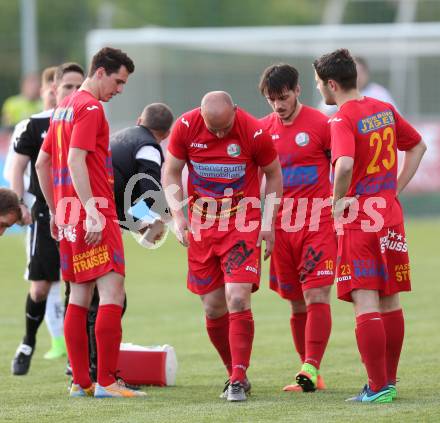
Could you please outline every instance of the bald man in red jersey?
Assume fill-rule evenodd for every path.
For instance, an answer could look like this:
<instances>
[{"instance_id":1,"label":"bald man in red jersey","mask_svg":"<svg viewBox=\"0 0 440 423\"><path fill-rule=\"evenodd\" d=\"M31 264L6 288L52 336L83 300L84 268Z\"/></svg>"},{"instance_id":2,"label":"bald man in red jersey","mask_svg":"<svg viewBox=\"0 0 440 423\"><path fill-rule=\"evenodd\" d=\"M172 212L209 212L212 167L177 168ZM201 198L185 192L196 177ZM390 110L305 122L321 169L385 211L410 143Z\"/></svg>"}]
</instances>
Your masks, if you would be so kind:
<instances>
[{"instance_id":1,"label":"bald man in red jersey","mask_svg":"<svg viewBox=\"0 0 440 423\"><path fill-rule=\"evenodd\" d=\"M202 100L201 107L184 114L177 120L172 132L165 165L164 186L175 221L176 234L183 245L188 246L188 272L187 285L189 290L201 297L206 316L206 328L211 341L217 350L230 376L221 397L231 401L244 401L251 388L246 374L249 365L254 333L254 323L251 308L251 293L258 289L260 277L260 248L262 241L266 242L265 260L271 254L274 240L274 219L277 207L265 207L265 215L261 225L260 192L260 170L267 176L266 197L279 198L281 193L281 172L277 154L269 135L263 130L258 120L236 106L227 92L217 91L206 94ZM183 197L181 177L185 163L189 170L188 189L189 203L187 220L181 208Z\"/></svg>"}]
</instances>

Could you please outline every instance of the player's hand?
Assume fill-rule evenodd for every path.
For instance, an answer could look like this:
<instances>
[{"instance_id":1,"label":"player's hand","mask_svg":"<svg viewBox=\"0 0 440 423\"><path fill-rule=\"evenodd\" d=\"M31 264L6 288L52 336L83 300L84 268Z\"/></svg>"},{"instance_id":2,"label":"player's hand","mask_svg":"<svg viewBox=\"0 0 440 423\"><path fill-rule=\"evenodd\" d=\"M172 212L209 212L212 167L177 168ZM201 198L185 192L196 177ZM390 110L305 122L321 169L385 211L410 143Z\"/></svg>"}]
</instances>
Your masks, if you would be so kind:
<instances>
[{"instance_id":1,"label":"player's hand","mask_svg":"<svg viewBox=\"0 0 440 423\"><path fill-rule=\"evenodd\" d=\"M141 240L140 241L141 245L145 246L150 249L156 242L160 241L165 233L165 227L164 223L160 219L156 219L153 223L147 223L145 229L142 225L142 232L138 231L142 234Z\"/></svg>"},{"instance_id":2,"label":"player's hand","mask_svg":"<svg viewBox=\"0 0 440 423\"><path fill-rule=\"evenodd\" d=\"M163 221L161 220L157 220L159 221L155 222L155 225L157 225L157 232L153 240L154 242L155 243L161 240L165 233L166 229L166 227Z\"/></svg>"},{"instance_id":3,"label":"player's hand","mask_svg":"<svg viewBox=\"0 0 440 423\"><path fill-rule=\"evenodd\" d=\"M151 224L147 222L142 222L138 230L141 235L142 235L148 230L151 228Z\"/></svg>"},{"instance_id":4,"label":"player's hand","mask_svg":"<svg viewBox=\"0 0 440 423\"><path fill-rule=\"evenodd\" d=\"M332 199L332 213L333 217L335 220L339 220L344 214L345 210L350 208L353 203L357 201L359 196L354 196L356 197L346 197L342 198L335 202L334 203Z\"/></svg>"},{"instance_id":5,"label":"player's hand","mask_svg":"<svg viewBox=\"0 0 440 423\"><path fill-rule=\"evenodd\" d=\"M265 245L264 260L267 260L270 256L272 252L274 247L275 237L275 232L273 228L272 230L268 231L261 230L257 241L257 247L261 247L263 239L265 241Z\"/></svg>"},{"instance_id":6,"label":"player's hand","mask_svg":"<svg viewBox=\"0 0 440 423\"><path fill-rule=\"evenodd\" d=\"M60 241L60 230L55 221L55 215L51 214L50 215L50 231L52 238L56 240L56 241Z\"/></svg>"},{"instance_id":7,"label":"player's hand","mask_svg":"<svg viewBox=\"0 0 440 423\"><path fill-rule=\"evenodd\" d=\"M96 219L96 214L91 215L87 213L85 221L86 230L86 234L84 239L86 244L92 246L100 244L102 240L102 234L103 226L104 222Z\"/></svg>"},{"instance_id":8,"label":"player's hand","mask_svg":"<svg viewBox=\"0 0 440 423\"><path fill-rule=\"evenodd\" d=\"M175 216L174 219L174 224L175 234L178 240L183 246L188 247L189 243L188 242L188 234L189 228L188 223L186 218L182 215L183 216Z\"/></svg>"},{"instance_id":9,"label":"player's hand","mask_svg":"<svg viewBox=\"0 0 440 423\"><path fill-rule=\"evenodd\" d=\"M22 219L17 223L22 226L29 225L32 223L32 219L31 214L28 208L25 204L20 204L20 208L22 215Z\"/></svg>"}]
</instances>

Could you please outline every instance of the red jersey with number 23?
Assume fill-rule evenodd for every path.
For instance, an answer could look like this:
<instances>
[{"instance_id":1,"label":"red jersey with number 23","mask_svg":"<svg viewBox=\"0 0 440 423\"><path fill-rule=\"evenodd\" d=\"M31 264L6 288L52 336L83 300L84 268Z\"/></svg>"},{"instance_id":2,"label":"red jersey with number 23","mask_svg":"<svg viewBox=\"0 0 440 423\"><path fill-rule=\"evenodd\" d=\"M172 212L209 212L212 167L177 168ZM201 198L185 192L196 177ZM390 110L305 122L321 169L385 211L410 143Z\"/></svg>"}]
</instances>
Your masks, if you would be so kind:
<instances>
[{"instance_id":1,"label":"red jersey with number 23","mask_svg":"<svg viewBox=\"0 0 440 423\"><path fill-rule=\"evenodd\" d=\"M373 204L374 211L382 216L386 227L399 224L404 220L400 204L396 197L397 181L397 150L405 151L411 149L420 142L421 136L396 110L391 104L367 97L357 100L351 100L343 104L338 112L330 119L331 133L332 163L335 164L337 159L343 156L352 157L354 161L352 180L346 196L352 197L359 196L359 212L356 219L345 227L356 229L360 229L362 220L372 223L371 214L365 213L364 203L373 196L385 200L385 207L381 208Z\"/></svg>"},{"instance_id":2,"label":"red jersey with number 23","mask_svg":"<svg viewBox=\"0 0 440 423\"><path fill-rule=\"evenodd\" d=\"M219 224L225 216L229 216L228 230L232 229L235 225L236 216L240 213L245 213L245 222L261 220L261 210L259 209L260 183L258 168L267 166L276 159L277 154L269 134L262 129L262 125L257 119L241 109L237 107L233 126L229 133L223 138L219 138L207 129L200 112L200 107L184 114L176 121L171 134L168 149L172 155L178 159L186 161L189 170L188 185L188 196L192 197L189 206L190 216L198 214L203 217L202 221L207 217L216 220L208 231L217 231ZM215 212L210 215L208 209L200 207L205 201L213 206L209 209ZM256 200L253 205L242 200L252 198Z\"/></svg>"},{"instance_id":3,"label":"red jersey with number 23","mask_svg":"<svg viewBox=\"0 0 440 423\"><path fill-rule=\"evenodd\" d=\"M108 201L108 206L97 203L98 210L107 218L116 219L116 210L114 200L113 187L114 183L111 151L109 147L109 129L102 105L93 95L82 89L65 98L55 110L48 133L42 146L43 150L52 156L52 165L55 206L65 197L78 198L71 179L67 161L70 147L89 151L86 160L93 197L100 197ZM81 205L79 217L82 221L85 217L85 211ZM63 223L68 223L69 214L67 212Z\"/></svg>"}]
</instances>

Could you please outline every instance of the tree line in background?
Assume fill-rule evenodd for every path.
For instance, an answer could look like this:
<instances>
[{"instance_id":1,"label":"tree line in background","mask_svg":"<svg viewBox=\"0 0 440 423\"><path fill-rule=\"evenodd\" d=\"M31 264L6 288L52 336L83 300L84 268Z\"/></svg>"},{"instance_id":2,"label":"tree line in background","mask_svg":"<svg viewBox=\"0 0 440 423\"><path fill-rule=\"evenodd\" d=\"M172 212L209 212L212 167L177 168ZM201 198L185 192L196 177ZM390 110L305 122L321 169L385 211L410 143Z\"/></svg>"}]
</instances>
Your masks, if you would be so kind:
<instances>
[{"instance_id":1,"label":"tree line in background","mask_svg":"<svg viewBox=\"0 0 440 423\"><path fill-rule=\"evenodd\" d=\"M171 27L290 25L319 24L327 0L143 0L76 0L72 2L45 0L37 0L39 64L41 68L67 61L77 61L85 65L85 38L88 31L97 28L133 28L153 25ZM0 0L0 50L2 66L0 68L0 106L5 98L18 92L21 72L20 53L20 0ZM397 2L393 0L359 1L349 3L344 18L345 23L393 22L395 14ZM439 0L424 0L424 10L419 6L419 20L440 20Z\"/></svg>"}]
</instances>

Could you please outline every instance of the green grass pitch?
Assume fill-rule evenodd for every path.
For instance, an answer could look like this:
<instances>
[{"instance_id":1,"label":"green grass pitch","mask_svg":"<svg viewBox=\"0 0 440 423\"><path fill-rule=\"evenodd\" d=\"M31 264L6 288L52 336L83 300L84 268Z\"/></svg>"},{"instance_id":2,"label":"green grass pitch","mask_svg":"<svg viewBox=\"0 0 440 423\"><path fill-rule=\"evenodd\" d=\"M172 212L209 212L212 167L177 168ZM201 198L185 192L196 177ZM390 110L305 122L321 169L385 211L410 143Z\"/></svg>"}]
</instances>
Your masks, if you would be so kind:
<instances>
[{"instance_id":1,"label":"green grass pitch","mask_svg":"<svg viewBox=\"0 0 440 423\"><path fill-rule=\"evenodd\" d=\"M439 256L440 220L412 220L406 225L412 263L413 293L403 295L406 320L406 336L399 374L398 399L390 405L360 405L344 403L345 398L359 391L366 379L354 341L354 321L351 305L332 299L333 330L321 370L328 386L328 391L311 394L283 393L281 387L292 381L300 365L290 337L288 304L268 289L267 267L265 263L261 288L252 298L256 332L249 377L253 385L253 393L247 403L231 404L217 398L225 381L225 373L204 329L204 320L199 299L186 290L186 251L170 236L161 248L151 251L141 248L129 236L125 236L127 271L128 310L123 322L123 341L147 345L168 343L176 348L179 363L177 386L168 388L146 388L148 398L133 399L96 400L92 398L70 399L67 395L67 379L64 375L65 360L47 361L42 356L49 346L49 337L44 323L41 327L30 373L24 377L10 376L10 363L23 332L24 319L23 314L27 285L22 279L25 258L22 236L12 235L1 238L0 272L2 293L0 303L0 422L151 422L287 422L298 421L321 422L366 421L409 422L440 421L440 367L439 363L440 337L439 333L440 263Z\"/></svg>"}]
</instances>

